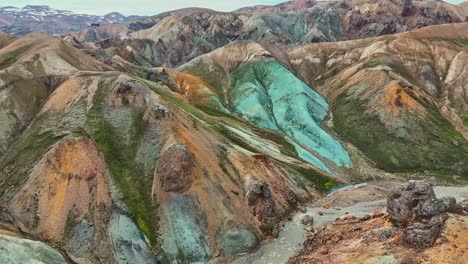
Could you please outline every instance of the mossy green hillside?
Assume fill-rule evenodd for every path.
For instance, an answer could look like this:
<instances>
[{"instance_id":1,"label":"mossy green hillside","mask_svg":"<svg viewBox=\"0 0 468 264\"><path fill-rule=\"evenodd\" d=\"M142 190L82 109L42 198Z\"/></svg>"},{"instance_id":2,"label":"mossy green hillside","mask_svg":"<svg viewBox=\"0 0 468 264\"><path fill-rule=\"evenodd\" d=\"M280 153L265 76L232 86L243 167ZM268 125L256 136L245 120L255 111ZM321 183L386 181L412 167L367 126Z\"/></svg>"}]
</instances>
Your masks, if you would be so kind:
<instances>
[{"instance_id":1,"label":"mossy green hillside","mask_svg":"<svg viewBox=\"0 0 468 264\"><path fill-rule=\"evenodd\" d=\"M446 38L442 38L438 37L440 38L432 38L429 40L434 41L444 41L449 43L453 45L459 50L461 51L466 50L468 49L468 40L464 39L458 39Z\"/></svg>"},{"instance_id":2,"label":"mossy green hillside","mask_svg":"<svg viewBox=\"0 0 468 264\"><path fill-rule=\"evenodd\" d=\"M435 171L447 175L462 174L468 178L468 143L440 113L433 105L424 101L419 101L427 110L427 114L423 117L414 116L414 119L402 120L420 128L414 129L404 137L399 136L397 132L387 128L382 122L375 111L368 112L369 101L365 99L355 100L350 98L353 88L348 91L338 97L333 107L334 129L343 139L355 145L368 157L375 162L379 168L391 172L414 172Z\"/></svg>"},{"instance_id":3,"label":"mossy green hillside","mask_svg":"<svg viewBox=\"0 0 468 264\"><path fill-rule=\"evenodd\" d=\"M229 77L227 75L223 68L219 65L215 63L210 63L210 64L206 62L202 59L196 59L178 69L181 71L198 77L213 87L217 89L220 94L224 95L223 89Z\"/></svg>"},{"instance_id":4,"label":"mossy green hillside","mask_svg":"<svg viewBox=\"0 0 468 264\"><path fill-rule=\"evenodd\" d=\"M399 62L386 58L375 58L365 63L364 68L371 68L379 66L385 66L389 68L394 72L398 74L404 78L409 82L413 84L417 84L417 81L409 71L404 65L403 63Z\"/></svg>"},{"instance_id":5,"label":"mossy green hillside","mask_svg":"<svg viewBox=\"0 0 468 264\"><path fill-rule=\"evenodd\" d=\"M27 129L16 144L14 144L1 160L0 165L0 185L2 192L0 196L3 202L8 202L27 180L30 172L34 166L47 152L51 146L67 135L67 134L60 131L60 129L54 130L56 122L51 121L59 117L48 114L44 114L39 116L34 120L29 129Z\"/></svg>"},{"instance_id":6,"label":"mossy green hillside","mask_svg":"<svg viewBox=\"0 0 468 264\"><path fill-rule=\"evenodd\" d=\"M145 174L143 168L135 160L136 153L139 146L147 125L143 119L143 112L135 110L133 118L132 128L128 137L131 141L126 141L110 122L105 119L105 100L106 96L110 91L110 84L108 80L100 83L93 102L93 107L88 114L87 130L95 139L100 149L104 154L107 165L122 195L122 200L127 206L139 227L148 238L156 250L157 232L157 206L151 198L151 185L145 184Z\"/></svg>"},{"instance_id":7,"label":"mossy green hillside","mask_svg":"<svg viewBox=\"0 0 468 264\"><path fill-rule=\"evenodd\" d=\"M323 192L327 192L331 190L333 187L337 186L339 182L335 179L324 175L314 170L301 167L297 166L293 166L292 168L291 166L292 171L300 175L305 179L314 185L314 187L318 190Z\"/></svg>"}]
</instances>

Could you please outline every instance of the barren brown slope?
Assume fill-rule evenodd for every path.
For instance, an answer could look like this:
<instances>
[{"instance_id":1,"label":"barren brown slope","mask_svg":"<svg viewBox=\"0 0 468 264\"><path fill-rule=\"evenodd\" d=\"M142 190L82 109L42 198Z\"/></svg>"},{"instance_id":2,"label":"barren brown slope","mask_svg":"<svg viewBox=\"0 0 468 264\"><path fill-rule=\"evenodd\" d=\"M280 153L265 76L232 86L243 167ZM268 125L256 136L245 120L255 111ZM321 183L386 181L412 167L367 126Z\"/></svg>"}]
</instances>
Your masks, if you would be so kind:
<instances>
[{"instance_id":1,"label":"barren brown slope","mask_svg":"<svg viewBox=\"0 0 468 264\"><path fill-rule=\"evenodd\" d=\"M6 46L12 42L16 39L16 37L5 33L0 33L0 48L2 48Z\"/></svg>"},{"instance_id":2,"label":"barren brown slope","mask_svg":"<svg viewBox=\"0 0 468 264\"><path fill-rule=\"evenodd\" d=\"M121 34L125 36L128 26L125 24L111 23L113 24L107 24L101 25L97 27L96 26L92 27L88 27L78 32L72 32L68 34L79 40L85 40L88 42L93 42L102 41L109 38L117 36Z\"/></svg>"},{"instance_id":3,"label":"barren brown slope","mask_svg":"<svg viewBox=\"0 0 468 264\"><path fill-rule=\"evenodd\" d=\"M8 149L13 140L19 136L24 128L30 123L46 98L60 83L71 75L81 70L107 70L111 69L93 58L70 46L60 39L39 34L32 34L15 40L0 50L0 110L0 118L2 125L0 129L0 157Z\"/></svg>"},{"instance_id":4,"label":"barren brown slope","mask_svg":"<svg viewBox=\"0 0 468 264\"><path fill-rule=\"evenodd\" d=\"M277 13L281 12L301 10L313 7L317 5L323 5L327 3L325 3L313 0L295 0L291 1L287 1L274 6L264 5L260 5L249 7L240 8L234 12L245 13L253 13L260 12Z\"/></svg>"},{"instance_id":5,"label":"barren brown slope","mask_svg":"<svg viewBox=\"0 0 468 264\"><path fill-rule=\"evenodd\" d=\"M464 2L458 5L461 6L462 9L464 10L465 14L468 14L468 2Z\"/></svg>"}]
</instances>

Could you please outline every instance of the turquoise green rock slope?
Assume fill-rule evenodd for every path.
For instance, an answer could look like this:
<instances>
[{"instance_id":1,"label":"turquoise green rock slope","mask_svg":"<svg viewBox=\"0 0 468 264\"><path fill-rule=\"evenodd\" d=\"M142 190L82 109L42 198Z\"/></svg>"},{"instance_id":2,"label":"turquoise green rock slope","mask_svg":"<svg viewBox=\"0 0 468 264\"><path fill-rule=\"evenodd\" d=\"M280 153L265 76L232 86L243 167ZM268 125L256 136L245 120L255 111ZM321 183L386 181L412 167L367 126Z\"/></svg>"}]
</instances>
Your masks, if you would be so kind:
<instances>
[{"instance_id":1,"label":"turquoise green rock slope","mask_svg":"<svg viewBox=\"0 0 468 264\"><path fill-rule=\"evenodd\" d=\"M278 62L271 60L269 61L253 61L240 66L233 73L234 84L230 92L233 111L243 117L257 125L275 130L279 130L283 132L296 142L296 148L301 157L323 170L329 172L328 168L309 151L329 160L339 167L351 167L351 160L346 151L336 139L320 127L328 112L328 105L325 99L299 79L292 73Z\"/></svg>"}]
</instances>

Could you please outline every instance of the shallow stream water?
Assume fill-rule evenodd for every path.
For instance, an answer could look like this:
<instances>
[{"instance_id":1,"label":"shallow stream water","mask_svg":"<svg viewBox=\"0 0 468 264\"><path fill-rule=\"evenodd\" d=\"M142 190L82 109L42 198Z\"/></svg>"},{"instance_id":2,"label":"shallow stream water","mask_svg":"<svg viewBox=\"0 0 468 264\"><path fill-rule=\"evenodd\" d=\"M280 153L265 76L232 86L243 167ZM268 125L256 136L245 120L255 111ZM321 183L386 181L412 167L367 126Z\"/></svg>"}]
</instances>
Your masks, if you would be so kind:
<instances>
[{"instance_id":1,"label":"shallow stream water","mask_svg":"<svg viewBox=\"0 0 468 264\"><path fill-rule=\"evenodd\" d=\"M386 204L386 200L377 200L377 201L357 203L348 207L343 207L339 209L335 208L311 207L307 208L306 213L299 213L295 215L293 219L287 223L279 234L278 238L264 243L259 250L254 253L242 256L230 263L238 264L284 264L300 250L306 238L306 233L300 219L305 215L310 215L314 217L314 228L318 228L340 217L344 216L346 211L352 216L361 217L372 213L378 208L385 210ZM433 188L437 197L451 196L456 198L458 202L468 197L468 186L462 187L447 187L437 186ZM355 186L345 186L344 188L334 191L334 193L351 188L358 188L366 184L360 184ZM316 213L323 212L321 216Z\"/></svg>"}]
</instances>

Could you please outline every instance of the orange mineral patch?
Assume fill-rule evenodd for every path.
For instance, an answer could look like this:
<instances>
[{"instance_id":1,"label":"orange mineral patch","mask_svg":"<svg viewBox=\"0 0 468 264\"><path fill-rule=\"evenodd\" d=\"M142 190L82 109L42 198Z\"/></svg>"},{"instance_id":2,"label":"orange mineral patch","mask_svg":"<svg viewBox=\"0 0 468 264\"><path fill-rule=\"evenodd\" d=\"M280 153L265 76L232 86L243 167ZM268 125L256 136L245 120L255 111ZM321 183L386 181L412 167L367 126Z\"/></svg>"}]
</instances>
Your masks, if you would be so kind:
<instances>
[{"instance_id":1,"label":"orange mineral patch","mask_svg":"<svg viewBox=\"0 0 468 264\"><path fill-rule=\"evenodd\" d=\"M384 108L386 113L392 113L395 117L399 116L401 109L412 111L424 115L426 114L426 109L409 94L412 88L406 88L402 86L399 82L394 82L384 87L383 93L378 101L374 105L371 109L377 109Z\"/></svg>"},{"instance_id":2,"label":"orange mineral patch","mask_svg":"<svg viewBox=\"0 0 468 264\"><path fill-rule=\"evenodd\" d=\"M111 200L106 177L106 170L103 158L94 141L86 139L66 139L52 148L40 162L33 169L26 184L13 200L10 207L13 217L17 219L23 227L44 239L54 241L60 241L63 237L66 226L67 220L80 221L86 217L88 221L104 221L110 211Z\"/></svg>"},{"instance_id":3,"label":"orange mineral patch","mask_svg":"<svg viewBox=\"0 0 468 264\"><path fill-rule=\"evenodd\" d=\"M177 72L176 77L176 82L179 87L186 93L192 90L197 90L205 87L215 94L219 95L218 91L213 87L199 78L192 75L180 72Z\"/></svg>"},{"instance_id":4,"label":"orange mineral patch","mask_svg":"<svg viewBox=\"0 0 468 264\"><path fill-rule=\"evenodd\" d=\"M326 226L306 242L306 247L301 254L289 260L288 264L349 264L360 263L364 264L379 263L413 263L436 264L456 264L467 263L462 261L468 258L467 246L468 240L467 216L457 215L450 215L443 232L436 242L433 247L427 249L421 248L412 248L403 244L400 239L403 231L393 228L386 216L377 216L373 219L367 220L358 219L340 220ZM382 236L385 232L389 235Z\"/></svg>"},{"instance_id":5,"label":"orange mineral patch","mask_svg":"<svg viewBox=\"0 0 468 264\"><path fill-rule=\"evenodd\" d=\"M160 72L164 70L172 80L173 80L184 95L193 101L198 102L198 100L203 100L204 97L210 96L210 94L214 94L221 98L221 95L218 90L198 77L185 73L169 69L163 68L157 68L157 71Z\"/></svg>"},{"instance_id":6,"label":"orange mineral patch","mask_svg":"<svg viewBox=\"0 0 468 264\"><path fill-rule=\"evenodd\" d=\"M451 264L462 263L461 260L468 260L468 229L467 216L455 216L446 221L446 226L442 234L443 238L439 238L434 247L428 249L423 253L426 259L425 263L438 264Z\"/></svg>"},{"instance_id":7,"label":"orange mineral patch","mask_svg":"<svg viewBox=\"0 0 468 264\"><path fill-rule=\"evenodd\" d=\"M56 91L55 91L47 102L44 106L42 112L46 112L52 110L57 110L64 109L75 97L81 88L79 83L76 79L72 79L62 84Z\"/></svg>"}]
</instances>

